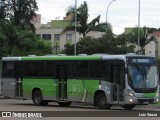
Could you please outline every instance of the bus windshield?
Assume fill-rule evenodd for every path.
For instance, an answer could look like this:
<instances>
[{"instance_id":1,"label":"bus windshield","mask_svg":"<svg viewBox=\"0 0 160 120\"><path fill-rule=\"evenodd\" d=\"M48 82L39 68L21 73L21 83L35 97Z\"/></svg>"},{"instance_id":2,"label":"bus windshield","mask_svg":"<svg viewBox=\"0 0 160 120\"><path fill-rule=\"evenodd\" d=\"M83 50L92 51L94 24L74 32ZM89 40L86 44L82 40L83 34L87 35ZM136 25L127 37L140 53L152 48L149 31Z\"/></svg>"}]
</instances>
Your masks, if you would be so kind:
<instances>
[{"instance_id":1,"label":"bus windshield","mask_svg":"<svg viewBox=\"0 0 160 120\"><path fill-rule=\"evenodd\" d=\"M156 66L152 65L138 65L134 64L136 65L130 65L128 66L129 76L129 84L130 84L135 88L153 88L157 87L158 83L158 71Z\"/></svg>"}]
</instances>

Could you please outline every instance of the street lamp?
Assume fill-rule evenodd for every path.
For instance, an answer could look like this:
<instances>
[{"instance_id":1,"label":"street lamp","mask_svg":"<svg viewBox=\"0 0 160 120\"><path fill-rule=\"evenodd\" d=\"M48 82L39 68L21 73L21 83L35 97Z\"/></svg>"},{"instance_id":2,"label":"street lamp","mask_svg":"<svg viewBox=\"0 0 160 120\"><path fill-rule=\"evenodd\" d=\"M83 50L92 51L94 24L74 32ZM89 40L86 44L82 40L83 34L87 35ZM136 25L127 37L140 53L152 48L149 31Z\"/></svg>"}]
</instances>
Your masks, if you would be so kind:
<instances>
[{"instance_id":1,"label":"street lamp","mask_svg":"<svg viewBox=\"0 0 160 120\"><path fill-rule=\"evenodd\" d=\"M115 1L117 0L112 0L107 7L106 16L106 22L107 24L108 14L108 10L110 5Z\"/></svg>"},{"instance_id":2,"label":"street lamp","mask_svg":"<svg viewBox=\"0 0 160 120\"><path fill-rule=\"evenodd\" d=\"M139 0L138 7L138 54L140 54L140 0Z\"/></svg>"},{"instance_id":3,"label":"street lamp","mask_svg":"<svg viewBox=\"0 0 160 120\"><path fill-rule=\"evenodd\" d=\"M77 35L76 34L77 30L76 26L77 28L77 0L75 0L75 35L74 48L74 54L76 57L76 41Z\"/></svg>"}]
</instances>

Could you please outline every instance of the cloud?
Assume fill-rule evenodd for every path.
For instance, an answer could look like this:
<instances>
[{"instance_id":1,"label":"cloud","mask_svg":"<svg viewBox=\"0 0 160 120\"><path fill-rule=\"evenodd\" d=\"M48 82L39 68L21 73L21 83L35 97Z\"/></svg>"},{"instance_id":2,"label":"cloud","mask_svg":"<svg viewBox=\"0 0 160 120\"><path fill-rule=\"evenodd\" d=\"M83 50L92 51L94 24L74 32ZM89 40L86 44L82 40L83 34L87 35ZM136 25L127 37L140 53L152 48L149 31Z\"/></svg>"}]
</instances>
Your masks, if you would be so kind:
<instances>
[{"instance_id":1,"label":"cloud","mask_svg":"<svg viewBox=\"0 0 160 120\"><path fill-rule=\"evenodd\" d=\"M73 3L73 0L68 0L64 2L64 0L37 0L38 5L39 9L37 13L40 13L42 17L42 22L45 23L48 21L53 20L58 16L60 16L60 19L64 19L62 18L66 15L65 14L67 7L75 3Z\"/></svg>"},{"instance_id":2,"label":"cloud","mask_svg":"<svg viewBox=\"0 0 160 120\"><path fill-rule=\"evenodd\" d=\"M134 27L137 25L138 19L138 0L116 0L115 2L110 5L108 13L108 21L112 24L114 29L113 30L117 32L121 30L122 30L123 27ZM75 4L75 0L37 0L37 1L39 8L39 12L37 13L41 13L43 20L41 21L46 21L54 19L59 16L60 16L60 19L63 19L64 15L65 17L66 8L71 5L73 5ZM144 26L144 25L153 27L157 27L157 22L158 20L160 24L160 12L159 14L160 9L159 4L160 6L160 0L141 0L141 25ZM89 21L91 21L91 20L99 15L101 15L101 22L107 21L106 20L106 13L107 7L112 0L86 0L88 4L89 10ZM78 6L84 2L84 0L77 0L77 6ZM120 27L114 27L116 26L122 26Z\"/></svg>"}]
</instances>

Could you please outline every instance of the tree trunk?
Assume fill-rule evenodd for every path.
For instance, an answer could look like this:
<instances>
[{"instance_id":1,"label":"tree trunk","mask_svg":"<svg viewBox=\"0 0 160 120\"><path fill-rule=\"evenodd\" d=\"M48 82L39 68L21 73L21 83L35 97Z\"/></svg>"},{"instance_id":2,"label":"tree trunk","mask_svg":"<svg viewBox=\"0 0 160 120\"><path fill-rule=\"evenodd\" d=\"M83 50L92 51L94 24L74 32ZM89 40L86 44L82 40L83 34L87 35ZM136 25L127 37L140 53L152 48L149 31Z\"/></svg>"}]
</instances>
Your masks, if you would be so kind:
<instances>
[{"instance_id":1,"label":"tree trunk","mask_svg":"<svg viewBox=\"0 0 160 120\"><path fill-rule=\"evenodd\" d=\"M84 39L85 37L86 39L86 35L85 32L82 33Z\"/></svg>"}]
</instances>

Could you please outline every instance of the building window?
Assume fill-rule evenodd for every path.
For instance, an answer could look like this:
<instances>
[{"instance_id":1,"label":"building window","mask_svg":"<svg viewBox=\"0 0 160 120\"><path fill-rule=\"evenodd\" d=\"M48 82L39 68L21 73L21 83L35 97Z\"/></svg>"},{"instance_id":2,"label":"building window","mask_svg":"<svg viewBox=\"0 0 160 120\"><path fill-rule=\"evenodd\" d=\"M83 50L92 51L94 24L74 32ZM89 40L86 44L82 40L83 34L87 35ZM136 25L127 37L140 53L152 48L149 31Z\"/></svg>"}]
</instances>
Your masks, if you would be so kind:
<instances>
[{"instance_id":1,"label":"building window","mask_svg":"<svg viewBox=\"0 0 160 120\"><path fill-rule=\"evenodd\" d=\"M60 40L60 34L54 34L54 40Z\"/></svg>"},{"instance_id":2,"label":"building window","mask_svg":"<svg viewBox=\"0 0 160 120\"><path fill-rule=\"evenodd\" d=\"M42 40L51 40L51 34L42 34Z\"/></svg>"},{"instance_id":3,"label":"building window","mask_svg":"<svg viewBox=\"0 0 160 120\"><path fill-rule=\"evenodd\" d=\"M66 34L66 40L72 40L72 34Z\"/></svg>"}]
</instances>

